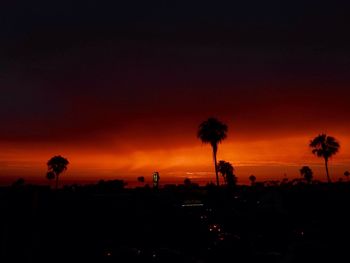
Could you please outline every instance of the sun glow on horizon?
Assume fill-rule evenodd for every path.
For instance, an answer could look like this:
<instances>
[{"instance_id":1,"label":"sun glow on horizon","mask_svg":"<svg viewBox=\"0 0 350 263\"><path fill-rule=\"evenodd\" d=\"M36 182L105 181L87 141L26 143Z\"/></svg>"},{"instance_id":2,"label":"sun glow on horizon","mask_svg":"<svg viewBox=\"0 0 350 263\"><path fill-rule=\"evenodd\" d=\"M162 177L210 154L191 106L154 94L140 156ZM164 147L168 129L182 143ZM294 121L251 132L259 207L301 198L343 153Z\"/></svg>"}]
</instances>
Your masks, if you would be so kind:
<instances>
[{"instance_id":1,"label":"sun glow on horizon","mask_svg":"<svg viewBox=\"0 0 350 263\"><path fill-rule=\"evenodd\" d=\"M15 178L20 177L25 177L45 180L46 161L55 154L60 154L69 159L70 163L67 175L62 177L63 182L65 177L71 180L92 180L122 178L126 180L133 180L139 175L151 175L153 171L160 171L162 179L180 181L185 177L210 181L214 176L211 147L200 143L197 139L190 146L176 145L162 149L160 145L157 149L141 148L134 151L128 150L105 153L101 151L84 151L84 149L71 148L67 146L55 147L47 146L33 150L32 146L20 149L12 148L8 155L2 154L1 175ZM285 174L294 178L299 176L298 169L304 165L310 165L316 172L316 176L323 180L323 164L322 160L312 155L308 145L310 137L306 136L290 137L253 141L236 141L230 137L219 146L218 159L231 162L234 166L240 182L247 182L249 174L255 174L259 179L280 178ZM341 143L341 152L331 160L331 171L339 177L350 162L350 140L347 136L338 135L337 137Z\"/></svg>"}]
</instances>

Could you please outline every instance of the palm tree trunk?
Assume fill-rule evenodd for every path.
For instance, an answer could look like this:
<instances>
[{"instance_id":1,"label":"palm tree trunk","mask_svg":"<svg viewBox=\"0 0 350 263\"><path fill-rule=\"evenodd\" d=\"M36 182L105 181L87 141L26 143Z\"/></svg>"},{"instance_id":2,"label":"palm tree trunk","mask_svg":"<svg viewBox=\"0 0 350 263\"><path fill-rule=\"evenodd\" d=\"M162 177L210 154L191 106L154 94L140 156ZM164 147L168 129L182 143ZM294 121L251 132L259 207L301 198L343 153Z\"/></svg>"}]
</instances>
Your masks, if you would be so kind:
<instances>
[{"instance_id":1,"label":"palm tree trunk","mask_svg":"<svg viewBox=\"0 0 350 263\"><path fill-rule=\"evenodd\" d=\"M328 160L329 159L325 158L325 163L326 173L328 181L328 183L331 183L330 175L329 174L328 164Z\"/></svg>"},{"instance_id":2,"label":"palm tree trunk","mask_svg":"<svg viewBox=\"0 0 350 263\"><path fill-rule=\"evenodd\" d=\"M56 191L58 188L58 182L59 176L60 175L56 174Z\"/></svg>"},{"instance_id":3,"label":"palm tree trunk","mask_svg":"<svg viewBox=\"0 0 350 263\"><path fill-rule=\"evenodd\" d=\"M217 159L217 146L215 143L213 146L212 144L213 150L213 156L214 164L216 179L217 186L219 187L219 178L218 174Z\"/></svg>"}]
</instances>

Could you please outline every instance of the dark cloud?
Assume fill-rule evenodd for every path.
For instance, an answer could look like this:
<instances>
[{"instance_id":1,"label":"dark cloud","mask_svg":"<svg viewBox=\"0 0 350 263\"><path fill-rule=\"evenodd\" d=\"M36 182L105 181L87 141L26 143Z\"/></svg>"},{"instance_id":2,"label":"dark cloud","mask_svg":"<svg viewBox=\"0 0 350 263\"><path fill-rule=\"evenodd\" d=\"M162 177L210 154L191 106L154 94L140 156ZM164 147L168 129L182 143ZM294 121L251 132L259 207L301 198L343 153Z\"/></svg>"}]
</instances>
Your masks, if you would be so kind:
<instances>
[{"instance_id":1,"label":"dark cloud","mask_svg":"<svg viewBox=\"0 0 350 263\"><path fill-rule=\"evenodd\" d=\"M253 1L234 3L178 1L128 1L105 4L95 1L10 1L1 7L0 64L0 83L1 87L0 112L2 123L0 134L2 141L71 141L109 138L115 136L125 139L129 133L141 141L145 138L170 141L173 135L191 133L201 119L211 115L220 116L233 124L241 134L254 134L257 129L264 137L266 133L298 131L322 126L326 122L340 129L347 129L346 119L349 78L349 36L345 34L349 20L346 12L348 3L337 1L331 3L324 1Z\"/></svg>"}]
</instances>

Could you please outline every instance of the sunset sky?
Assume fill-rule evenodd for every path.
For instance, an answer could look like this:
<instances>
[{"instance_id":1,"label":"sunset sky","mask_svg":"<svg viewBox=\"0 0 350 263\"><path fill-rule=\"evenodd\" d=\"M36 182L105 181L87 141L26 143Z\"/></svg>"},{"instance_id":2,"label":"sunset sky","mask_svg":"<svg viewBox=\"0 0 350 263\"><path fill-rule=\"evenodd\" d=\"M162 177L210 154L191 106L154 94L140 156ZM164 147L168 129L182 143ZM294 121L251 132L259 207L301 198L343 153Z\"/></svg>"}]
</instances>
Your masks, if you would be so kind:
<instances>
[{"instance_id":1,"label":"sunset sky","mask_svg":"<svg viewBox=\"0 0 350 263\"><path fill-rule=\"evenodd\" d=\"M149 183L153 171L159 171L162 182L181 182L186 176L198 182L215 181L210 146L202 144L196 137L198 124L213 115L229 125L228 138L219 147L218 158L231 162L235 166L239 182L247 183L249 175L254 174L260 180L300 177L298 170L302 165L309 165L314 171L317 179L325 179L323 161L313 156L308 146L310 139L323 132L336 137L341 143L340 153L331 160L331 175L333 179L341 178L345 170L350 170L350 69L349 4L338 1L285 1L244 1L229 4L218 1L121 1L109 4L98 1L14 1L0 3L0 184L6 184L22 177L31 182L45 183L46 162L51 156L60 154L68 158L71 164L66 174L62 176L62 183L95 181L102 179L124 179L132 183L142 174Z\"/></svg>"}]
</instances>

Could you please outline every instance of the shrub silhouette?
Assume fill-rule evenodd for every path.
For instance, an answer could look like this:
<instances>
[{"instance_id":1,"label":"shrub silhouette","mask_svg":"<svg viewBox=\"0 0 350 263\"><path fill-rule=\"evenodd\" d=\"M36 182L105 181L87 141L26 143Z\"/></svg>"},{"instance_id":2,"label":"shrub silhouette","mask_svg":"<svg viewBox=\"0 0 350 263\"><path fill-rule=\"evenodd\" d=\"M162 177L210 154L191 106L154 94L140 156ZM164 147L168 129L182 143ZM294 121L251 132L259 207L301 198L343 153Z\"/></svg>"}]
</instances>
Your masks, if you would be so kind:
<instances>
[{"instance_id":1,"label":"shrub silhouette","mask_svg":"<svg viewBox=\"0 0 350 263\"><path fill-rule=\"evenodd\" d=\"M313 178L313 173L312 169L308 166L304 166L300 169L300 173L303 178L304 176L304 179L308 182L306 183L311 183L311 182Z\"/></svg>"},{"instance_id":2,"label":"shrub silhouette","mask_svg":"<svg viewBox=\"0 0 350 263\"><path fill-rule=\"evenodd\" d=\"M145 177L143 176L141 176L137 178L137 181L141 183L144 183L145 181Z\"/></svg>"},{"instance_id":3,"label":"shrub silhouette","mask_svg":"<svg viewBox=\"0 0 350 263\"><path fill-rule=\"evenodd\" d=\"M256 180L256 176L252 175L248 177L250 178L249 179L250 181L252 186L255 185Z\"/></svg>"}]
</instances>

